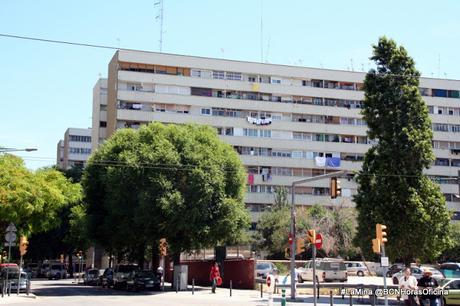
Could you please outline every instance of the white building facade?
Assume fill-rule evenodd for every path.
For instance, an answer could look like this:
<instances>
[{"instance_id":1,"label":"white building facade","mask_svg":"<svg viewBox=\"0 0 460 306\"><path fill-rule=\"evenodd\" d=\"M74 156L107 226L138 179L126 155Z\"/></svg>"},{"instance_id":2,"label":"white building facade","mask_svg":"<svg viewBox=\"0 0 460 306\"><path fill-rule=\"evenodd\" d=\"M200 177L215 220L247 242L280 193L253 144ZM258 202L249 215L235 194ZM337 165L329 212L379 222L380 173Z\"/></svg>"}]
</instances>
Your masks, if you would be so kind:
<instances>
[{"instance_id":1,"label":"white building facade","mask_svg":"<svg viewBox=\"0 0 460 306\"><path fill-rule=\"evenodd\" d=\"M107 112L93 113L93 127L103 127L97 134L99 143L120 128L135 128L152 121L167 123L196 123L214 126L220 138L235 148L248 172L248 184L245 202L252 213L254 225L260 213L274 202L274 189L279 186L290 187L292 181L341 170L360 170L365 153L372 144L366 135L367 128L360 113L364 94L362 90L366 73L246 62L147 52L120 50L114 56L109 65L106 102ZM426 173L439 182L450 209L460 213L460 202L457 196L458 186L454 180L460 167L460 81L454 80L422 78L420 91L429 108L434 132L433 146L436 157L434 164ZM329 180L322 180L296 188L296 202L300 205L352 205L351 196L356 193L356 184L352 181L342 180L343 198L331 201L329 194ZM100 93L96 92L94 104L102 105ZM102 88L99 80L94 89Z\"/></svg>"},{"instance_id":2,"label":"white building facade","mask_svg":"<svg viewBox=\"0 0 460 306\"><path fill-rule=\"evenodd\" d=\"M69 169L73 166L79 165L84 166L92 151L91 146L91 129L73 128L68 128L64 135L64 139L58 142L57 159L57 165L62 169Z\"/></svg>"}]
</instances>

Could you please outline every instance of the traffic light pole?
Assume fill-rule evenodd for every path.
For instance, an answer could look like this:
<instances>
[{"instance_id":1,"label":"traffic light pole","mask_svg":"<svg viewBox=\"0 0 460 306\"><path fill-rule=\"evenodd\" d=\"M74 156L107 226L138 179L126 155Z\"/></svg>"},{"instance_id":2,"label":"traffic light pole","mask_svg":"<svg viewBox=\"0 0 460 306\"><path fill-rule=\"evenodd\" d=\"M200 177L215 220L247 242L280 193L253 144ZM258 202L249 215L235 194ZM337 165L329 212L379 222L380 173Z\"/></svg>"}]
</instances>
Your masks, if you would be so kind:
<instances>
[{"instance_id":1,"label":"traffic light pole","mask_svg":"<svg viewBox=\"0 0 460 306\"><path fill-rule=\"evenodd\" d=\"M387 292L387 269L389 269L385 266L384 268L383 266L383 278L384 288L384 292ZM381 256L386 258L385 249L384 243L381 246L382 254ZM385 306L388 306L388 298L387 294L384 294L384 296Z\"/></svg>"},{"instance_id":2,"label":"traffic light pole","mask_svg":"<svg viewBox=\"0 0 460 306\"><path fill-rule=\"evenodd\" d=\"M291 285L291 299L295 301L296 293L296 286L295 271L296 263L295 265L296 237L296 223L295 200L295 186L305 183L321 180L327 178L335 177L339 175L344 175L353 172L346 170L337 171L332 173L327 174L304 179L292 182L291 191L292 196L291 207L291 234L292 238L291 251L290 263ZM315 299L315 306L316 304L316 297Z\"/></svg>"},{"instance_id":3,"label":"traffic light pole","mask_svg":"<svg viewBox=\"0 0 460 306\"><path fill-rule=\"evenodd\" d=\"M312 245L312 256L313 274L313 298L314 306L318 305L317 304L317 287L316 268L316 246L314 242ZM316 240L316 237L315 238Z\"/></svg>"},{"instance_id":4,"label":"traffic light pole","mask_svg":"<svg viewBox=\"0 0 460 306\"><path fill-rule=\"evenodd\" d=\"M19 266L18 281L17 290L17 294L18 296L20 292L21 276L21 272L23 260L23 256L21 254L20 259Z\"/></svg>"}]
</instances>

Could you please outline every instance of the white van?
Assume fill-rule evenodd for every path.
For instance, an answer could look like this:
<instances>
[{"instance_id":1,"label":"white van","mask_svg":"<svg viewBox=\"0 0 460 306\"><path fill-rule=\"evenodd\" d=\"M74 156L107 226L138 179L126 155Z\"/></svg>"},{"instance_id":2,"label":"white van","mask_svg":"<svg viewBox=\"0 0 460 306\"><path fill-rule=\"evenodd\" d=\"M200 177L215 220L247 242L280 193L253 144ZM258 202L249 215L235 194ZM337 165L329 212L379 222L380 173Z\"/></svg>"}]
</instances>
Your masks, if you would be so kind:
<instances>
[{"instance_id":1,"label":"white van","mask_svg":"<svg viewBox=\"0 0 460 306\"><path fill-rule=\"evenodd\" d=\"M319 282L332 282L336 281L343 282L347 281L347 271L346 266L343 260L333 259L323 258L325 259L316 259L316 277ZM304 268L300 268L298 276L299 282L308 281L313 281L313 266L311 260L306 263Z\"/></svg>"}]
</instances>

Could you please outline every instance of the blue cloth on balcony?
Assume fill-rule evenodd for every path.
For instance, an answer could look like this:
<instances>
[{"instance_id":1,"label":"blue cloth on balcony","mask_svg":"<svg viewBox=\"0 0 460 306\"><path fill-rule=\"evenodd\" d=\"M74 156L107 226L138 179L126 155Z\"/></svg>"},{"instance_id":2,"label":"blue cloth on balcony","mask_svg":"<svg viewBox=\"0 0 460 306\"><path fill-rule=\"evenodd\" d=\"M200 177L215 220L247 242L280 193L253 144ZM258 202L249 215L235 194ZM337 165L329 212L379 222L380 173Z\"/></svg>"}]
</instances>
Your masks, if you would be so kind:
<instances>
[{"instance_id":1,"label":"blue cloth on balcony","mask_svg":"<svg viewBox=\"0 0 460 306\"><path fill-rule=\"evenodd\" d=\"M342 160L338 157L330 157L326 158L326 163L327 167L340 167L341 161Z\"/></svg>"}]
</instances>

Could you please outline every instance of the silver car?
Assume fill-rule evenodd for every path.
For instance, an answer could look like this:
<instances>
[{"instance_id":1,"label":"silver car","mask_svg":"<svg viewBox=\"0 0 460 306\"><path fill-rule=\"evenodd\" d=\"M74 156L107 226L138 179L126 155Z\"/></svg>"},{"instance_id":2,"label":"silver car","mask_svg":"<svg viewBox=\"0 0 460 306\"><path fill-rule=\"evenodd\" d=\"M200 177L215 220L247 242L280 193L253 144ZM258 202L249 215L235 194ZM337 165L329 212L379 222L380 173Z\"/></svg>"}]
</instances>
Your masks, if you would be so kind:
<instances>
[{"instance_id":1,"label":"silver car","mask_svg":"<svg viewBox=\"0 0 460 306\"><path fill-rule=\"evenodd\" d=\"M260 262L256 264L256 278L259 278L266 279L267 275L271 274L275 274L279 271L278 270L274 264L270 262Z\"/></svg>"},{"instance_id":2,"label":"silver car","mask_svg":"<svg viewBox=\"0 0 460 306\"><path fill-rule=\"evenodd\" d=\"M445 278L445 277L442 272L432 267L422 266L420 267L410 267L411 271L411 275L415 277L418 280L423 277L423 272L426 268L432 272L432 277L438 281L439 281ZM405 269L402 270L392 275L392 280L395 285L399 284L399 280L404 276L404 271Z\"/></svg>"}]
</instances>

